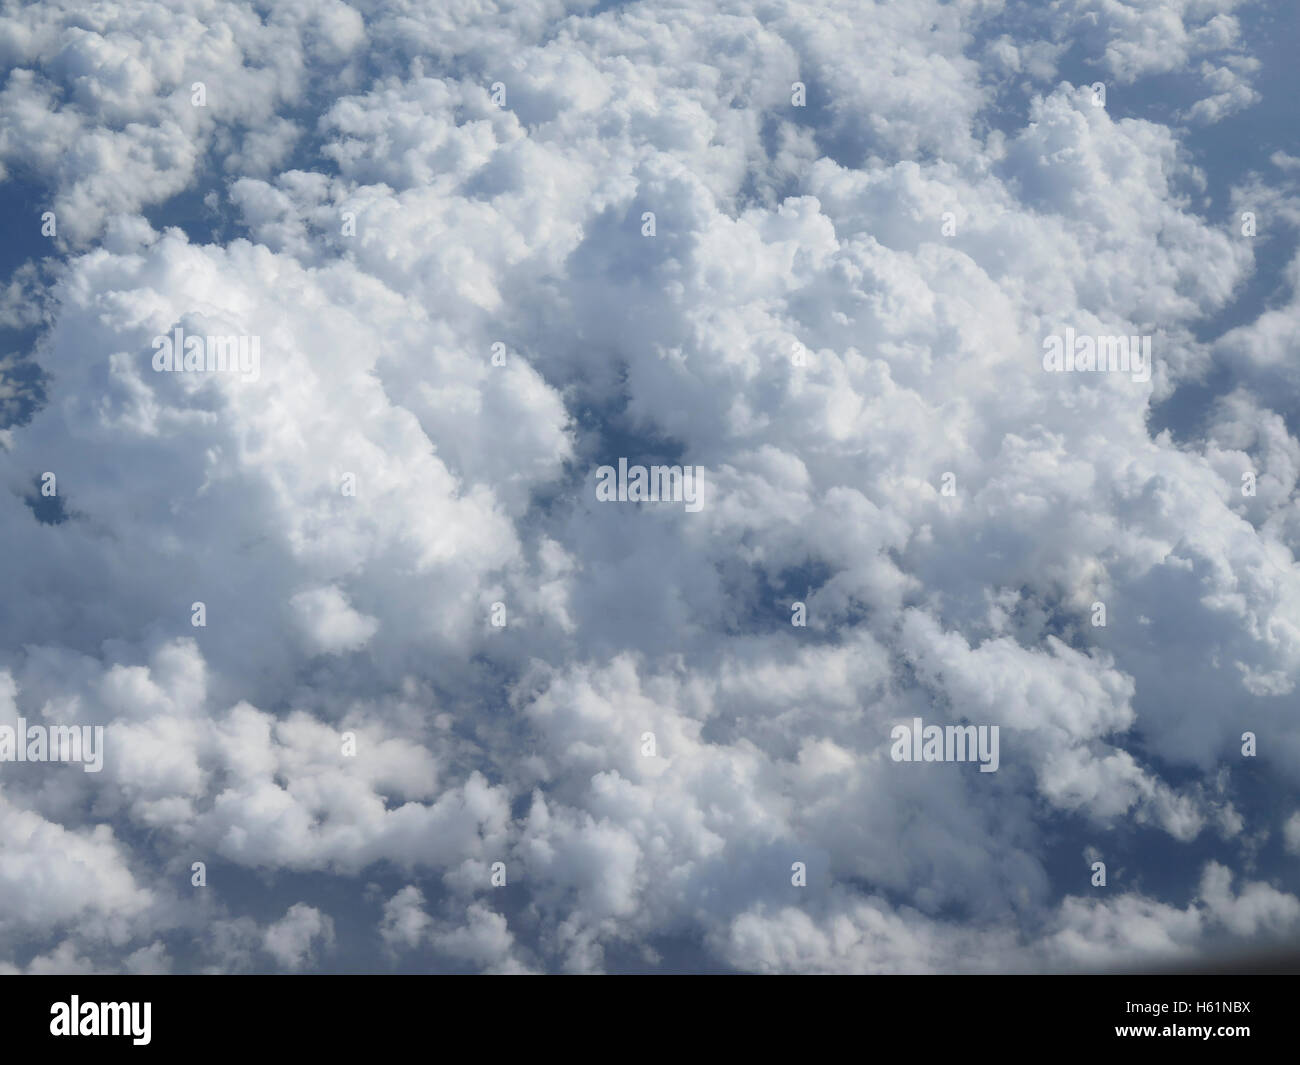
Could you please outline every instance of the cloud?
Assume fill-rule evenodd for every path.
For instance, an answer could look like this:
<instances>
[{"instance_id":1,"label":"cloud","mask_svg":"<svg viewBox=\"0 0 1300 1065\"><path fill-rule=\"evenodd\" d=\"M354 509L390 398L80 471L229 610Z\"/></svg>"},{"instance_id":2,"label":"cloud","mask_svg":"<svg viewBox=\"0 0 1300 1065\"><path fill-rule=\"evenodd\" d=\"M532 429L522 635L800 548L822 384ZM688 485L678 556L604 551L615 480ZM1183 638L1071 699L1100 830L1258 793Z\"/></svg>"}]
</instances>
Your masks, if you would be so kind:
<instances>
[{"instance_id":1,"label":"cloud","mask_svg":"<svg viewBox=\"0 0 1300 1065\"><path fill-rule=\"evenodd\" d=\"M290 600L290 606L297 614L299 624L305 636L320 652L333 653L357 649L365 645L379 628L378 622L373 618L362 615L351 608L342 592L336 587L330 586L297 593Z\"/></svg>"},{"instance_id":2,"label":"cloud","mask_svg":"<svg viewBox=\"0 0 1300 1065\"><path fill-rule=\"evenodd\" d=\"M0 726L34 721L105 728L103 773L43 763L3 765L0 876L15 903L0 921L0 956L13 971L918 971L1095 969L1295 935L1299 902L1280 888L1270 834L1295 803L1300 622L1293 331L1297 259L1257 293L1296 219L1295 159L1214 151L1215 124L1270 92L1252 5L956 2L609 6L547 0L496 11L324 2L255 17L238 5L135 5L89 23L58 2L0 19L0 180L29 213L0 308L22 358L0 362L0 584ZM914 720L1000 729L999 770L891 760L891 727ZM619 462L703 467L706 505L601 502L594 471ZM1150 339L1152 374L1045 372L1045 341L1065 335ZM179 335L258 356L240 369L157 370L154 354ZM1104 855L1114 886L1094 896L1069 852ZM1240 231L1245 210L1259 213L1261 241Z\"/></svg>"},{"instance_id":3,"label":"cloud","mask_svg":"<svg viewBox=\"0 0 1300 1065\"><path fill-rule=\"evenodd\" d=\"M314 951L331 949L334 943L333 922L330 917L313 907L300 903L290 907L283 918L268 927L263 934L263 948L280 967L293 971L302 968Z\"/></svg>"}]
</instances>

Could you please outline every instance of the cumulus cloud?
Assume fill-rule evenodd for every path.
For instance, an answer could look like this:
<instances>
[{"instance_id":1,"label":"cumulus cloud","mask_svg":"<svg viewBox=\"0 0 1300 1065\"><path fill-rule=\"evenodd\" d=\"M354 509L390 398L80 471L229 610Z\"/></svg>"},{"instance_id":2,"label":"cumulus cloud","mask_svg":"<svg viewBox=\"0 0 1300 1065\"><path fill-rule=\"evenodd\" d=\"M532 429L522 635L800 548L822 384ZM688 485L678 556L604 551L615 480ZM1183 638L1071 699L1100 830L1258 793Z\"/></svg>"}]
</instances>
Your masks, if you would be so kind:
<instances>
[{"instance_id":1,"label":"cumulus cloud","mask_svg":"<svg viewBox=\"0 0 1300 1065\"><path fill-rule=\"evenodd\" d=\"M266 928L262 938L263 949L272 956L280 967L293 971L302 968L315 949L329 949L334 943L333 920L313 907L299 903L289 908L283 918Z\"/></svg>"},{"instance_id":2,"label":"cumulus cloud","mask_svg":"<svg viewBox=\"0 0 1300 1065\"><path fill-rule=\"evenodd\" d=\"M1294 853L1300 672L1300 449L1293 350L1300 258L1276 250L1300 224L1297 160L1271 148L1234 163L1207 138L1274 85L1251 4L1199 0L732 4L542 0L506 10L314 0L259 18L238 4L134 4L87 20L59 1L0 15L0 188L25 205L0 308L17 357L0 359L0 584L0 722L104 728L103 772L41 762L0 765L0 959L8 971L987 971L1106 967L1297 935L1300 910L1268 838ZM594 471L619 462L703 467L704 506L601 502ZM891 729L918 720L945 728L997 727L998 769L892 759ZM1044 348L1063 334L1149 339L1151 373L1047 373ZM256 362L185 370L183 337L227 339ZM1182 876L1146 867L1154 839ZM179 340L181 370L158 369L158 351ZM1091 860L1110 865L1109 886L1089 887Z\"/></svg>"}]
</instances>

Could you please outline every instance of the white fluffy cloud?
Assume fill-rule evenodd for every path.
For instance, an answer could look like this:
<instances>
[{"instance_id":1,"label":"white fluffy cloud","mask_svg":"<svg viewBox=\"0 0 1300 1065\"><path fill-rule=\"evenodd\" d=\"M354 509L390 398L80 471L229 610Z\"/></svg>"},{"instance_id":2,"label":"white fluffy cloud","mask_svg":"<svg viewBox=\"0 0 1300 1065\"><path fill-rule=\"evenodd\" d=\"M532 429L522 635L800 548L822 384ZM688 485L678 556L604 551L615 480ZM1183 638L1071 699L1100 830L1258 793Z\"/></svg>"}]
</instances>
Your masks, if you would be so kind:
<instances>
[{"instance_id":1,"label":"white fluffy cloud","mask_svg":"<svg viewBox=\"0 0 1300 1065\"><path fill-rule=\"evenodd\" d=\"M0 718L105 727L105 767L0 765L0 879L14 903L0 914L0 956L15 971L164 971L394 967L505 972L681 967L835 972L1095 967L1295 934L1300 905L1260 867L1295 795L1300 627L1297 394L1287 366L1300 266L1285 271L1284 301L1215 331L1257 272L1257 245L1209 209L1213 184L1187 133L1257 101L1243 4L1069 0L1048 21L1031 5L988 1L750 5L531 3L503 12L328 0L257 18L238 5L131 5L88 22L57 2L0 17L0 174L55 214L59 232L5 283L0 323L39 330L32 355L44 376L32 416L1 429ZM705 507L598 503L593 471L620 458L703 465ZM1000 769L893 762L890 728L913 719L1000 727ZM1064 332L1152 337L1153 375L1044 373L1043 339ZM155 339L176 334L257 338L257 374L154 371ZM1293 160L1280 152L1221 198L1283 233L1298 220ZM1095 107L1074 56L1115 87L1174 72L1195 86L1174 108ZM1195 432L1158 430L1154 415L1221 372L1231 375ZM1190 903L1139 866L1153 838L1200 884ZM1061 838L1125 871L1089 896L1087 863L1059 858ZM0 411L30 387L0 362Z\"/></svg>"},{"instance_id":2,"label":"white fluffy cloud","mask_svg":"<svg viewBox=\"0 0 1300 1065\"><path fill-rule=\"evenodd\" d=\"M268 927L263 934L263 949L274 958L278 965L291 971L301 969L316 949L327 950L333 946L334 940L333 921L329 916L310 906L299 903L290 907L283 918Z\"/></svg>"}]
</instances>

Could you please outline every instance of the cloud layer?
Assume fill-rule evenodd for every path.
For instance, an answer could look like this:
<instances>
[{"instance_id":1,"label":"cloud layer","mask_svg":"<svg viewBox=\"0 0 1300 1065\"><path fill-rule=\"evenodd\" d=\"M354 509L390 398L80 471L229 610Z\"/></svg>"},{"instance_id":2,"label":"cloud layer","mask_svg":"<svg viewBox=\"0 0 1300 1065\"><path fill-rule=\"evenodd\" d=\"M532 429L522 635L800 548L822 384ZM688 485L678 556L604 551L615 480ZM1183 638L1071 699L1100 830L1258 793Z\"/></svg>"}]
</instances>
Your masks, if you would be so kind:
<instances>
[{"instance_id":1,"label":"cloud layer","mask_svg":"<svg viewBox=\"0 0 1300 1065\"><path fill-rule=\"evenodd\" d=\"M1190 0L729 3L538 1L508 8L306 1L289 7L193 2L9 5L0 18L0 190L24 205L6 223L26 233L0 301L15 357L1 362L0 723L104 726L105 767L0 762L0 962L12 971L941 971L1106 968L1300 935L1296 889L1300 671L1300 381L1291 365L1300 292L1300 163L1269 144L1232 171L1201 147L1273 91L1260 43L1281 5ZM893 761L890 729L914 721L999 727L1000 768ZM619 461L703 466L705 506L599 502L595 469ZM1043 339L1065 333L1151 339L1151 375L1044 372ZM258 372L157 372L155 339L181 335L257 338ZM1270 263L1275 288L1250 308Z\"/></svg>"}]
</instances>

